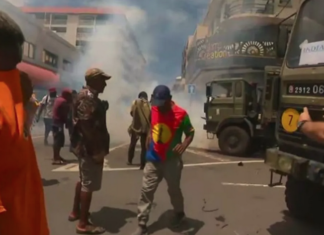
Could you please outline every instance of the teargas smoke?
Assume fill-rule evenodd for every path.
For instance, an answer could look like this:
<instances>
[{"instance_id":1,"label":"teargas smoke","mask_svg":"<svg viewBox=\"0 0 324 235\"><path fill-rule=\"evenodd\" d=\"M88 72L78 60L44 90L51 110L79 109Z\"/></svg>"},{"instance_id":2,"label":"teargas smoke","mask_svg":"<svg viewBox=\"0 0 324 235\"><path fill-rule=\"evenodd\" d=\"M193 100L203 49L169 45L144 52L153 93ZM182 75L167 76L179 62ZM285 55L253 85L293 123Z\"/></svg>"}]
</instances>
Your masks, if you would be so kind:
<instances>
[{"instance_id":1,"label":"teargas smoke","mask_svg":"<svg viewBox=\"0 0 324 235\"><path fill-rule=\"evenodd\" d=\"M181 57L182 49L186 42L187 35L193 32L195 23L190 19L190 15L184 12L178 12L170 10L166 10L165 15L159 19L159 22L152 23L152 13L138 7L128 5L121 7L126 10L127 23L122 23L120 17L111 20L109 24L101 27L97 27L91 38L90 43L84 57L80 62L78 67L78 71L83 71L92 66L97 66L103 69L107 73L112 75L112 79L107 82L107 86L100 98L108 100L110 104L110 108L107 115L107 124L113 142L125 142L129 141L127 129L131 122L131 118L129 113L131 103L138 95L139 91L145 91L150 95L157 84L166 84L171 86L175 81L175 76L180 73L175 71L171 78L169 77L168 62L162 60L158 53L161 48L170 46L164 44L163 40L159 39L163 34L174 34L175 38L181 40L181 45L178 41L175 46L179 45L177 58L177 66L176 70L179 71L181 64ZM210 147L205 133L202 129L203 125L203 121L201 118L203 111L204 93L200 97L190 101L189 94L185 93L183 94L173 94L174 100L188 110L197 133L193 146L197 147L206 148ZM150 68L156 66L166 67L164 72L158 73ZM165 8L167 6L156 6L154 10ZM153 27L161 27L159 34ZM169 70L175 70L174 65ZM192 28L191 32L187 28ZM169 59L174 61L174 57Z\"/></svg>"},{"instance_id":2,"label":"teargas smoke","mask_svg":"<svg viewBox=\"0 0 324 235\"><path fill-rule=\"evenodd\" d=\"M75 75L83 83L85 71L90 67L95 66L99 67L112 76L111 80L107 82L107 86L101 98L109 101L110 107L107 116L107 124L113 142L129 142L127 129L131 122L131 118L129 113L131 103L138 95L139 91L145 91L150 95L156 85L161 84L172 86L176 77L180 74L182 54L183 49L187 42L188 36L194 33L197 24L206 12L209 0L165 0L161 1L135 0L131 1L119 0L106 0L104 1L91 1L91 7L109 7L121 8L126 14L126 21L120 16L111 19L109 24L97 27L90 38L88 47L83 57L75 67ZM205 133L202 129L204 123L201 118L203 114L204 90L201 95L190 102L189 94L173 94L174 100L188 110L196 132L196 137L192 146L206 148L208 144ZM27 0L29 4L36 6L58 6L63 0ZM72 1L73 7L77 7L77 1L66 0L65 6L69 6ZM17 4L17 0L8 0ZM84 1L80 1L80 6ZM38 129L35 125L34 129Z\"/></svg>"}]
</instances>

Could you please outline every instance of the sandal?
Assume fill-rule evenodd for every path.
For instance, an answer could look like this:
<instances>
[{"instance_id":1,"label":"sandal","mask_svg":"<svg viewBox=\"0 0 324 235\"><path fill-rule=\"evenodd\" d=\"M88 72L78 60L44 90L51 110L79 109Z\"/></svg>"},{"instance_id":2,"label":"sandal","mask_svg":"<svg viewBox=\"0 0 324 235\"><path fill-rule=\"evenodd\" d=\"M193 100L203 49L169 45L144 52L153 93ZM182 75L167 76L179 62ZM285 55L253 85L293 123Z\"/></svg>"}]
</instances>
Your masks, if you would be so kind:
<instances>
[{"instance_id":1,"label":"sandal","mask_svg":"<svg viewBox=\"0 0 324 235\"><path fill-rule=\"evenodd\" d=\"M79 220L79 215L75 215L71 213L68 217L68 221L73 222ZM89 211L88 215L88 219L90 219L91 214ZM89 223L91 224L90 220Z\"/></svg>"},{"instance_id":2,"label":"sandal","mask_svg":"<svg viewBox=\"0 0 324 235\"><path fill-rule=\"evenodd\" d=\"M76 233L79 234L102 234L106 232L107 231L103 228L98 226L91 225L87 225L84 229L82 228L77 227L76 229Z\"/></svg>"},{"instance_id":3,"label":"sandal","mask_svg":"<svg viewBox=\"0 0 324 235\"><path fill-rule=\"evenodd\" d=\"M60 159L62 162L67 162L69 161L63 158L61 156Z\"/></svg>"},{"instance_id":4,"label":"sandal","mask_svg":"<svg viewBox=\"0 0 324 235\"><path fill-rule=\"evenodd\" d=\"M52 165L66 165L66 162L65 162L61 160L56 160L52 162Z\"/></svg>"}]
</instances>

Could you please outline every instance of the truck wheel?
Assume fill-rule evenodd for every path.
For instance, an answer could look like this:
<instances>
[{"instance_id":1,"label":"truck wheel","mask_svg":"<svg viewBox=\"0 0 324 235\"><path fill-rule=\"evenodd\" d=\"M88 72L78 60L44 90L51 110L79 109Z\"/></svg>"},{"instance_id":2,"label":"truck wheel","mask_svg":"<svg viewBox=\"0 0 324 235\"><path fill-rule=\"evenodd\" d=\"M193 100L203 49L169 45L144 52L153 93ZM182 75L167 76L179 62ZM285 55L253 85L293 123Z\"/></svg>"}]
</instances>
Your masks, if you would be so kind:
<instances>
[{"instance_id":1,"label":"truck wheel","mask_svg":"<svg viewBox=\"0 0 324 235\"><path fill-rule=\"evenodd\" d=\"M248 150L250 145L250 135L243 129L239 127L235 126L230 126L222 130L218 137L218 142L220 150L224 153L230 155L241 155L245 154Z\"/></svg>"},{"instance_id":2,"label":"truck wheel","mask_svg":"<svg viewBox=\"0 0 324 235\"><path fill-rule=\"evenodd\" d=\"M324 222L323 216L324 206L324 187L307 180L300 180L296 179L291 176L288 176L286 184L285 197L286 205L291 215L298 219L313 223L320 223Z\"/></svg>"}]
</instances>

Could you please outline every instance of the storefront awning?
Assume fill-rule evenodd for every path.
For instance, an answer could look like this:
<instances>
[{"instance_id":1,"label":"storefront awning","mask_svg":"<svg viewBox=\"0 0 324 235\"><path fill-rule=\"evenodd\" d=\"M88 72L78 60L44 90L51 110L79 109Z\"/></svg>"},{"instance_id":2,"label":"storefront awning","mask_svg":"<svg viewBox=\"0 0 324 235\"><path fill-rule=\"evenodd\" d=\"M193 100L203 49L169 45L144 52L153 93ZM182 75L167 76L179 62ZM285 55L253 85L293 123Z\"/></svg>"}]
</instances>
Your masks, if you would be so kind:
<instances>
[{"instance_id":1,"label":"storefront awning","mask_svg":"<svg viewBox=\"0 0 324 235\"><path fill-rule=\"evenodd\" d=\"M58 75L51 71L25 62L22 62L16 67L20 70L28 74L34 86L39 86L46 87L55 86L59 81L60 80Z\"/></svg>"}]
</instances>

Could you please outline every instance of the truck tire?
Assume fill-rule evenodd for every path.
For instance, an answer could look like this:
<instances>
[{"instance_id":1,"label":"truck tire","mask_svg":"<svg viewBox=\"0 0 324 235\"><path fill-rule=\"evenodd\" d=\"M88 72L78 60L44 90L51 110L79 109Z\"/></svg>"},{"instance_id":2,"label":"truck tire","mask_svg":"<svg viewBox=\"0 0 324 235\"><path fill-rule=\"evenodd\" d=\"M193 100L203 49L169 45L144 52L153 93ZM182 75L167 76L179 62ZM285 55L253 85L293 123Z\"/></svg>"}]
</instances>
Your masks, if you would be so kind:
<instances>
[{"instance_id":1,"label":"truck tire","mask_svg":"<svg viewBox=\"0 0 324 235\"><path fill-rule=\"evenodd\" d=\"M312 223L320 224L320 223L324 222L323 214L324 208L324 187L318 184L316 184L310 181L304 180L300 180L296 179L291 176L288 176L286 184L285 197L286 205L288 209L292 216L298 219Z\"/></svg>"},{"instance_id":2,"label":"truck tire","mask_svg":"<svg viewBox=\"0 0 324 235\"><path fill-rule=\"evenodd\" d=\"M218 136L218 142L220 150L224 153L228 155L230 155L237 156L246 154L249 149L251 137L250 136L244 129L236 126L230 126L223 129Z\"/></svg>"}]
</instances>

